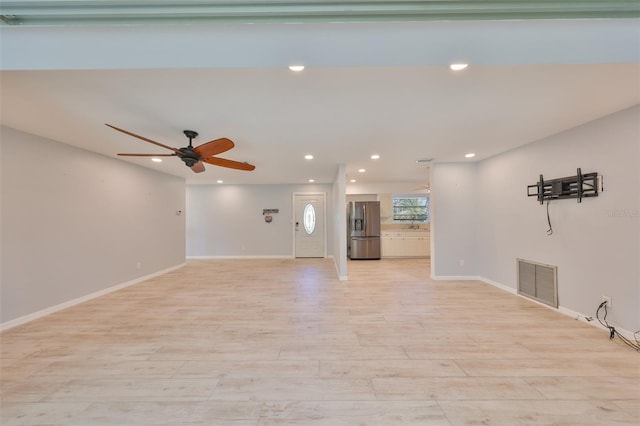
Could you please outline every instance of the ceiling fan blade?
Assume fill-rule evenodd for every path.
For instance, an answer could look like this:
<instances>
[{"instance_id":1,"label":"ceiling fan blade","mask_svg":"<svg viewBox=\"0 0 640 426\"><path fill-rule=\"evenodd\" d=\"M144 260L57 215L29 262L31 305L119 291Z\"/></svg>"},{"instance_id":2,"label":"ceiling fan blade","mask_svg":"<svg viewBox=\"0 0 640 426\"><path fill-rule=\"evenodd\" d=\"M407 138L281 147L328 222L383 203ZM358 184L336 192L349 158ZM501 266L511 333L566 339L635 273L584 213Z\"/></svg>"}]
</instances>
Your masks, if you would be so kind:
<instances>
[{"instance_id":1,"label":"ceiling fan blade","mask_svg":"<svg viewBox=\"0 0 640 426\"><path fill-rule=\"evenodd\" d=\"M109 124L104 123L106 124L105 125L113 129L126 134L142 140L153 144L170 150L176 152L174 153L179 153L181 152L177 149L160 143L144 137L114 126Z\"/></svg>"},{"instance_id":2,"label":"ceiling fan blade","mask_svg":"<svg viewBox=\"0 0 640 426\"><path fill-rule=\"evenodd\" d=\"M240 170L251 171L255 169L255 166L247 163L235 161L217 157L211 157L209 158L203 158L202 161L210 164Z\"/></svg>"},{"instance_id":3,"label":"ceiling fan blade","mask_svg":"<svg viewBox=\"0 0 640 426\"><path fill-rule=\"evenodd\" d=\"M205 167L202 161L199 161L190 168L196 173L200 173L205 171Z\"/></svg>"},{"instance_id":4,"label":"ceiling fan blade","mask_svg":"<svg viewBox=\"0 0 640 426\"><path fill-rule=\"evenodd\" d=\"M227 138L218 138L220 139L213 140L200 145L194 148L194 151L203 158L208 158L213 156L227 151L231 149L235 146L231 140Z\"/></svg>"},{"instance_id":5,"label":"ceiling fan blade","mask_svg":"<svg viewBox=\"0 0 640 426\"><path fill-rule=\"evenodd\" d=\"M176 154L148 154L128 153L119 153L116 155L121 156L126 156L145 157L167 157L176 156Z\"/></svg>"}]
</instances>

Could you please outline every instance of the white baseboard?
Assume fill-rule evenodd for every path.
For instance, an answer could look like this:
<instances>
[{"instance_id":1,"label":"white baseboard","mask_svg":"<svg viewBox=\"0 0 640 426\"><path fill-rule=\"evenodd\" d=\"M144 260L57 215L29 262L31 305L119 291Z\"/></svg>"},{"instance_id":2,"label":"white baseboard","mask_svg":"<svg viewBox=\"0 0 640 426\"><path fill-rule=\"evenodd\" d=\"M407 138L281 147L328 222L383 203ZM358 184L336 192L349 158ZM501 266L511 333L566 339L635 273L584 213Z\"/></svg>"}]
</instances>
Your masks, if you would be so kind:
<instances>
[{"instance_id":1,"label":"white baseboard","mask_svg":"<svg viewBox=\"0 0 640 426\"><path fill-rule=\"evenodd\" d=\"M518 296L526 300L555 311L572 318L608 332L608 329L601 325L594 315L585 315L562 306L560 306L556 309L553 307L521 295L517 293L517 289L505 285L483 277L478 277L478 280ZM635 341L634 333L625 329L618 327L615 323L610 323L616 330L618 332L628 340Z\"/></svg>"},{"instance_id":2,"label":"white baseboard","mask_svg":"<svg viewBox=\"0 0 640 426\"><path fill-rule=\"evenodd\" d=\"M339 281L348 281L348 276L346 275L341 275L340 272L338 265L338 263L333 255L329 255L328 258L332 258L334 261L334 266L336 270L336 272L338 276Z\"/></svg>"},{"instance_id":3,"label":"white baseboard","mask_svg":"<svg viewBox=\"0 0 640 426\"><path fill-rule=\"evenodd\" d=\"M512 294L518 295L517 290L517 289L510 287L484 277L478 277L478 281L479 280L486 283ZM533 301L537 303L539 303L539 302L532 300ZM541 305L545 305L541 303L540 303ZM527 298L527 300L531 300L529 299Z\"/></svg>"},{"instance_id":4,"label":"white baseboard","mask_svg":"<svg viewBox=\"0 0 640 426\"><path fill-rule=\"evenodd\" d=\"M476 281L481 280L479 276L476 275L472 276L445 276L435 275L431 274L431 279L435 280L452 281Z\"/></svg>"},{"instance_id":5,"label":"white baseboard","mask_svg":"<svg viewBox=\"0 0 640 426\"><path fill-rule=\"evenodd\" d=\"M291 259L294 257L291 255L250 255L242 256L187 256L186 259L189 260L211 260L218 259L216 260L235 259Z\"/></svg>"},{"instance_id":6,"label":"white baseboard","mask_svg":"<svg viewBox=\"0 0 640 426\"><path fill-rule=\"evenodd\" d=\"M43 317L67 308L127 287L167 273L180 268L186 265L186 263L181 263L181 264L150 274L122 283L109 287L87 295L79 297L69 301L20 317L0 324L0 332L26 323Z\"/></svg>"}]
</instances>

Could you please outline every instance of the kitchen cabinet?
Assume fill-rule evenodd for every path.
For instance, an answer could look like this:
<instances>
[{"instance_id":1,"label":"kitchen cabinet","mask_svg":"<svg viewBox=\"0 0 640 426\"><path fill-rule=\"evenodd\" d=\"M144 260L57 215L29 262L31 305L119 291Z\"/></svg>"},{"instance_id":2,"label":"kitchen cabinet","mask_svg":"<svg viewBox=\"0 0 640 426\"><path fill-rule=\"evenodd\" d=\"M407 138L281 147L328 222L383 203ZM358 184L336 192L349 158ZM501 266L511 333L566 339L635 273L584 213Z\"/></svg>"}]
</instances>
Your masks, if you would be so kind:
<instances>
[{"instance_id":1,"label":"kitchen cabinet","mask_svg":"<svg viewBox=\"0 0 640 426\"><path fill-rule=\"evenodd\" d=\"M430 241L430 237L428 236L424 238L423 237L424 243L420 244L419 249L419 257L430 257L430 250L431 246Z\"/></svg>"},{"instance_id":2,"label":"kitchen cabinet","mask_svg":"<svg viewBox=\"0 0 640 426\"><path fill-rule=\"evenodd\" d=\"M405 238L406 256L411 257L426 257L430 256L430 236L429 232L417 231L412 232L407 232Z\"/></svg>"},{"instance_id":3,"label":"kitchen cabinet","mask_svg":"<svg viewBox=\"0 0 640 426\"><path fill-rule=\"evenodd\" d=\"M420 247L421 243L425 243L421 239L412 237L405 237L405 256L418 256L420 253Z\"/></svg>"},{"instance_id":4,"label":"kitchen cabinet","mask_svg":"<svg viewBox=\"0 0 640 426\"><path fill-rule=\"evenodd\" d=\"M385 233L382 233L381 238L381 256L384 257L389 257L393 255L392 253L395 253L395 249L393 243L393 238L389 235L385 235Z\"/></svg>"},{"instance_id":5,"label":"kitchen cabinet","mask_svg":"<svg viewBox=\"0 0 640 426\"><path fill-rule=\"evenodd\" d=\"M406 231L402 232L394 231L383 231L381 234L382 257L430 257L430 237L429 232L421 231Z\"/></svg>"},{"instance_id":6,"label":"kitchen cabinet","mask_svg":"<svg viewBox=\"0 0 640 426\"><path fill-rule=\"evenodd\" d=\"M381 234L382 257L395 257L404 256L405 250L404 232L387 232L383 231Z\"/></svg>"}]
</instances>

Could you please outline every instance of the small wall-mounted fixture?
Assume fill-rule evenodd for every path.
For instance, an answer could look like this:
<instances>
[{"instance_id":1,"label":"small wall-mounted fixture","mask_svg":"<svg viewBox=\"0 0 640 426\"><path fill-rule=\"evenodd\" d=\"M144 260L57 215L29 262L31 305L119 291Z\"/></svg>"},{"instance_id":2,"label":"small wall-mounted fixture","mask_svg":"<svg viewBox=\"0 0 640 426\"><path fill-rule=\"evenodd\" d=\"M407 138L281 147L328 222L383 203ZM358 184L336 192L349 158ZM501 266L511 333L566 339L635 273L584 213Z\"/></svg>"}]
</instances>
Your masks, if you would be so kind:
<instances>
[{"instance_id":1,"label":"small wall-mounted fixture","mask_svg":"<svg viewBox=\"0 0 640 426\"><path fill-rule=\"evenodd\" d=\"M271 223L273 219L272 214L274 214L279 213L279 209L263 209L263 213L264 219L266 223Z\"/></svg>"}]
</instances>

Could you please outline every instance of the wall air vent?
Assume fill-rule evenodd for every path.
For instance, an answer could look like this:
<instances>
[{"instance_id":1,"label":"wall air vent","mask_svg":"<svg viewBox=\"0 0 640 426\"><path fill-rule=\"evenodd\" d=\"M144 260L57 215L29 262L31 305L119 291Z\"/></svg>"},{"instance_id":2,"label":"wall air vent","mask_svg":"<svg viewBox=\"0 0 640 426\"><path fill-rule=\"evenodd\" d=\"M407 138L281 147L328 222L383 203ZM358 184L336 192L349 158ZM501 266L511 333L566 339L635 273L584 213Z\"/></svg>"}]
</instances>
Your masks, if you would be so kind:
<instances>
[{"instance_id":1,"label":"wall air vent","mask_svg":"<svg viewBox=\"0 0 640 426\"><path fill-rule=\"evenodd\" d=\"M557 266L543 264L522 259L517 259L518 287L518 294L528 297L542 303L558 308L557 275Z\"/></svg>"}]
</instances>

